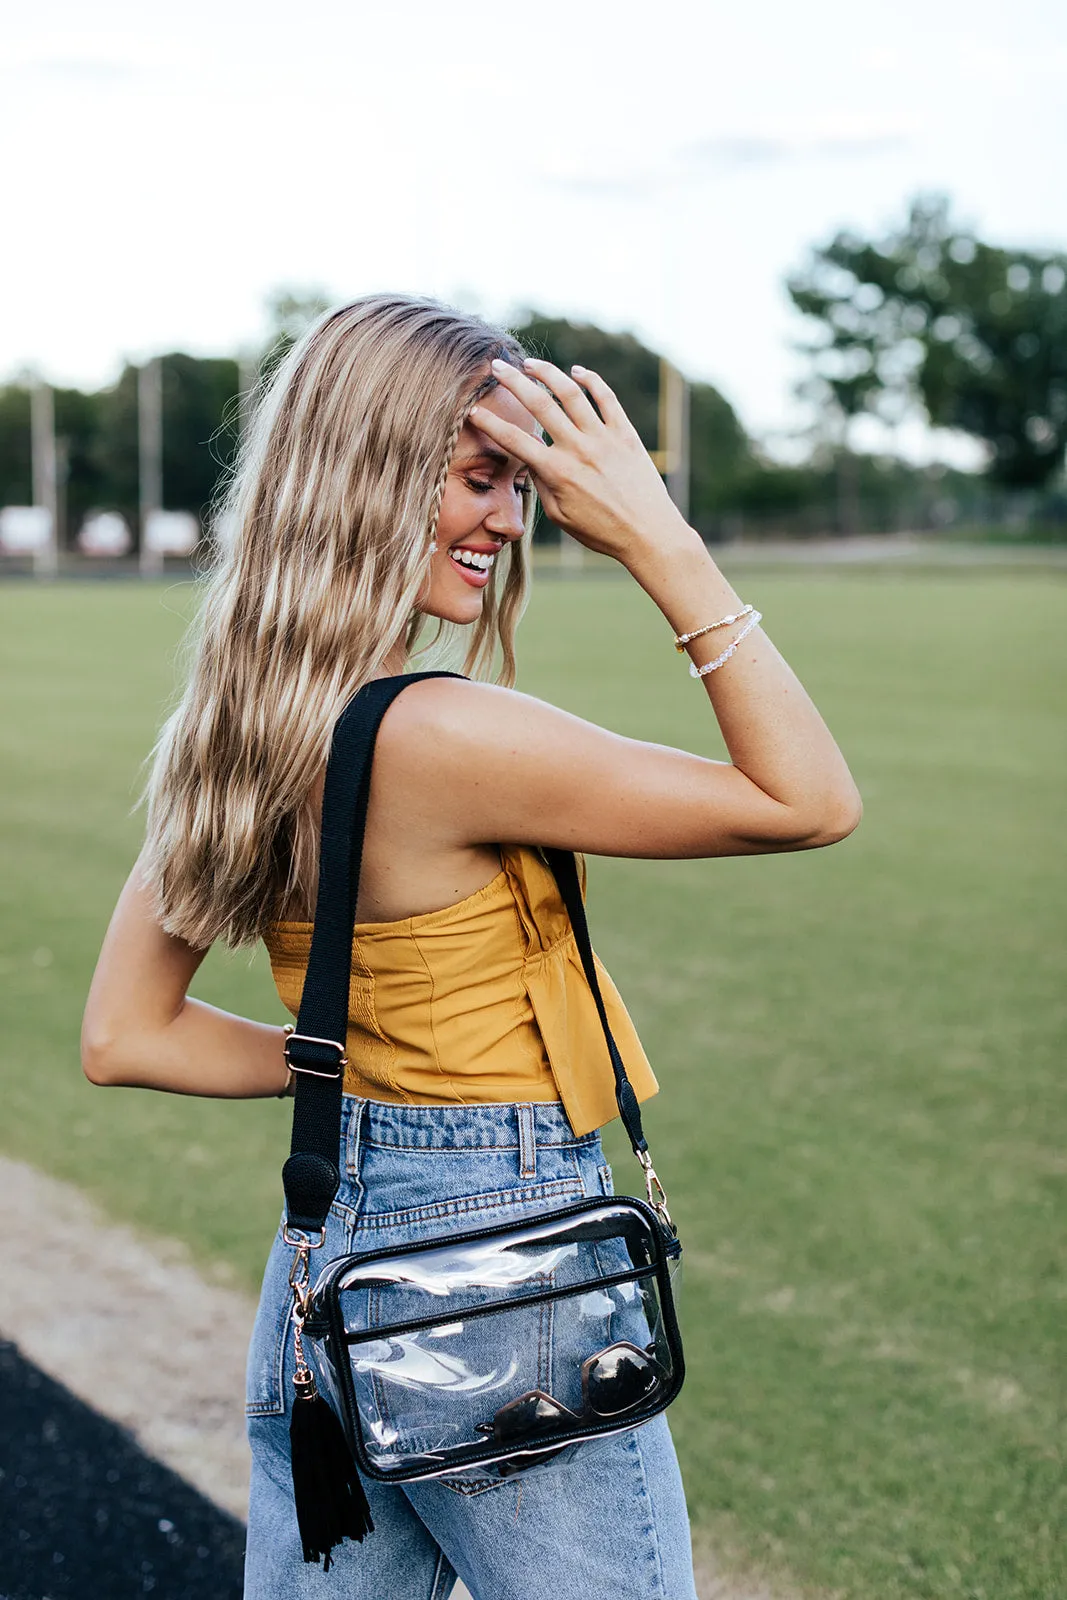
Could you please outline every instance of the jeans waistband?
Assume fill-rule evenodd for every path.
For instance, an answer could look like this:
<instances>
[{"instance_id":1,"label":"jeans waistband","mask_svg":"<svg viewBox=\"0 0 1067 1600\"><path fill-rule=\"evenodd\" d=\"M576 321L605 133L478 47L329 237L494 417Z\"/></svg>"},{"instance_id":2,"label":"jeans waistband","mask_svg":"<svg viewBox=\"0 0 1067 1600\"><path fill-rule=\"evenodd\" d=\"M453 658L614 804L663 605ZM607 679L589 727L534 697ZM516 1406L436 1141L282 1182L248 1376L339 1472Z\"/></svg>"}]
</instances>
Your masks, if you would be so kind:
<instances>
[{"instance_id":1,"label":"jeans waistband","mask_svg":"<svg viewBox=\"0 0 1067 1600\"><path fill-rule=\"evenodd\" d=\"M345 1094L342 1109L342 1143L403 1149L426 1150L520 1150L531 1147L593 1145L598 1139L597 1133L575 1136L561 1103L456 1105L416 1105L369 1101Z\"/></svg>"}]
</instances>

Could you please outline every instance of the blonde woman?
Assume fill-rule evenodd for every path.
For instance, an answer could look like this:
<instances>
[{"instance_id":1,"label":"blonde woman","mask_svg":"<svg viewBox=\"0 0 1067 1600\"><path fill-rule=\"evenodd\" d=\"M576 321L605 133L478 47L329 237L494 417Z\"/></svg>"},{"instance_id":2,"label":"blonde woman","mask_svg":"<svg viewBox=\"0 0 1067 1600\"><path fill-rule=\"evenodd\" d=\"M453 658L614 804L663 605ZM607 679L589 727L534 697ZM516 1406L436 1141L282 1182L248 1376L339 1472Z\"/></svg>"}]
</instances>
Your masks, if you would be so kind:
<instances>
[{"instance_id":1,"label":"blonde woman","mask_svg":"<svg viewBox=\"0 0 1067 1600\"><path fill-rule=\"evenodd\" d=\"M467 677L413 683L385 714L375 760L355 934L339 1192L322 1257L461 1227L472 1213L517 1217L610 1186L597 1131L616 1111L599 1028L557 889L538 847L658 859L790 851L834 844L857 826L861 802L842 756L809 696L673 504L618 400L597 374L526 360L515 340L478 320L426 301L373 296L328 313L289 353L262 404L229 500L231 537L208 587L187 689L156 749L145 847L116 906L86 1008L82 1059L90 1080L208 1096L267 1097L287 1090L282 1029L219 1011L187 995L208 946L266 941L282 1000L296 1015L309 946L323 773L336 717L364 683L405 671L425 626L465 643ZM335 1594L374 1600L445 1600L458 1573L478 1600L685 1600L695 1594L685 1503L665 1417L503 1481L471 1473L399 1486L367 1483L375 1534L337 1549L330 1574L301 1561L288 1459L290 1252L278 1237L270 1258L250 1356L247 1400L253 1461L246 1586L250 1600ZM514 691L514 634L525 596L534 493L557 524L628 570L686 645L731 761L624 738ZM604 975L610 1020L640 1099L657 1087L621 1001ZM624 639L602 667L626 685Z\"/></svg>"}]
</instances>

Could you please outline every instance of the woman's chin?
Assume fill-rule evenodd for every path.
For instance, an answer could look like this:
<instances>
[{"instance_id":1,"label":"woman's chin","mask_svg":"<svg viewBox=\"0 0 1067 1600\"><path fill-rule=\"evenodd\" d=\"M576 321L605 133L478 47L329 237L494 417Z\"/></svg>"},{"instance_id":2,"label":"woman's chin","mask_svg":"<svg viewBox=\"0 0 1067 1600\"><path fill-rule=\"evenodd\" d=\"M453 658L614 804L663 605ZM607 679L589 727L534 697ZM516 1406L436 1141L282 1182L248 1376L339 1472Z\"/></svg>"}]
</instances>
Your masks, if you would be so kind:
<instances>
[{"instance_id":1,"label":"woman's chin","mask_svg":"<svg viewBox=\"0 0 1067 1600\"><path fill-rule=\"evenodd\" d=\"M465 586L465 593L447 593L433 592L439 587L435 584L424 602L420 602L419 609L424 615L460 626L469 625L477 621L482 614L484 590Z\"/></svg>"}]
</instances>

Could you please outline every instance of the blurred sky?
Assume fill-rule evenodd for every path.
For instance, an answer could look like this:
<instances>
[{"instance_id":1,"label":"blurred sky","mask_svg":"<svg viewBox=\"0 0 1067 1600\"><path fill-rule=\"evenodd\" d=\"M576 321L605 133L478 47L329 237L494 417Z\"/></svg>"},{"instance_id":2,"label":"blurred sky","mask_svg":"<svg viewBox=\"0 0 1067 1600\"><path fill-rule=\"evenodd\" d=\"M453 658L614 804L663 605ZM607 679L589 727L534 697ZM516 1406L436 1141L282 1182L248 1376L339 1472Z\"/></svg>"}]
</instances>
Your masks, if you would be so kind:
<instances>
[{"instance_id":1,"label":"blurred sky","mask_svg":"<svg viewBox=\"0 0 1067 1600\"><path fill-rule=\"evenodd\" d=\"M785 428L798 419L789 394L800 365L788 346L798 331L781 284L811 244L843 224L881 231L919 189L951 192L959 215L999 242L1067 247L1067 7L1062 0L807 0L725 5L716 0L536 0L452 0L309 0L300 6L271 0L98 0L94 6L48 0L18 10L7 0L0 65L4 238L0 254L0 376L34 362L56 381L95 384L114 376L120 360L171 347L216 354L262 336L264 296L278 284L321 285L336 298L385 287L440 294L499 316L527 305L633 330L696 376L716 382L757 434Z\"/></svg>"}]
</instances>

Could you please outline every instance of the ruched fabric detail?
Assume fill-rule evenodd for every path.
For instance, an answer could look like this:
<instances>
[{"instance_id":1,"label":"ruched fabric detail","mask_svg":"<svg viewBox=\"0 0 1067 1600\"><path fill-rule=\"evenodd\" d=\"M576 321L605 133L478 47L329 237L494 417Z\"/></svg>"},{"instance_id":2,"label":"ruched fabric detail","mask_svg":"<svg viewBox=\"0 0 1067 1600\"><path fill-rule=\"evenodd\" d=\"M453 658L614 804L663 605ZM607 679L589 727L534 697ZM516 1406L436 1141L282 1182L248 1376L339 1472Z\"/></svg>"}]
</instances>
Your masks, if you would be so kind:
<instances>
[{"instance_id":1,"label":"ruched fabric detail","mask_svg":"<svg viewBox=\"0 0 1067 1600\"><path fill-rule=\"evenodd\" d=\"M586 1134L615 1117L614 1082L601 1027L554 876L538 851L527 847L501 847L502 872L476 893L443 910L386 923L356 924L352 955L345 1092L365 1099L412 1104L546 1103L561 1100L575 1135ZM265 939L279 996L295 1018L298 1011L311 941L310 923L286 921L272 924ZM610 1023L639 1100L656 1093L656 1081L621 997L599 960L598 969Z\"/></svg>"}]
</instances>

